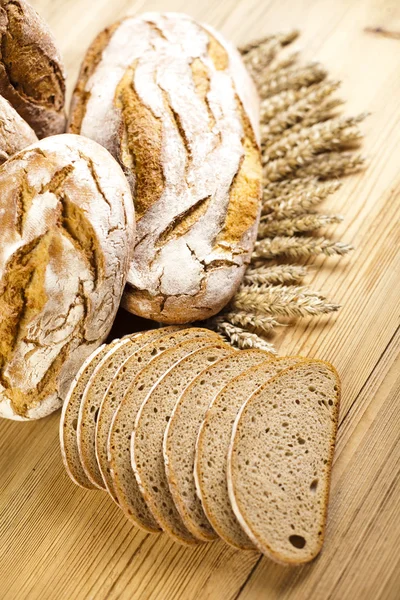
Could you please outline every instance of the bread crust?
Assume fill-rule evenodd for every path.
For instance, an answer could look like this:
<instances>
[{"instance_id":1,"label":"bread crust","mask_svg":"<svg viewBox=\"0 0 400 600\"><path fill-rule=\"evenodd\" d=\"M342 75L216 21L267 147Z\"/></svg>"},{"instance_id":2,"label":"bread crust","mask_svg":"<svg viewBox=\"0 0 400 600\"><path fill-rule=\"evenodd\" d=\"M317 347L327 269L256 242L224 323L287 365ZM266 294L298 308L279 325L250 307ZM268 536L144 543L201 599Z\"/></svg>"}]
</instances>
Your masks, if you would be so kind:
<instances>
[{"instance_id":1,"label":"bread crust","mask_svg":"<svg viewBox=\"0 0 400 600\"><path fill-rule=\"evenodd\" d=\"M108 148L122 165L132 187L137 215L137 241L122 305L132 313L166 323L186 323L211 317L228 303L240 284L255 242L260 211L261 179L261 162L258 141L258 98L254 86L236 50L208 26L200 25L188 16L172 13L147 13L139 18L128 17L102 37L98 36L89 50L72 100L70 122L72 130L97 140Z\"/></svg>"},{"instance_id":2,"label":"bread crust","mask_svg":"<svg viewBox=\"0 0 400 600\"><path fill-rule=\"evenodd\" d=\"M7 161L11 156L39 140L35 133L31 128L17 112L7 100L0 95L0 165Z\"/></svg>"},{"instance_id":3,"label":"bread crust","mask_svg":"<svg viewBox=\"0 0 400 600\"><path fill-rule=\"evenodd\" d=\"M0 416L21 420L40 418L59 408L77 371L86 358L105 340L113 322L124 286L131 257L129 250L134 244L134 213L129 187L119 166L106 150L94 142L79 136L65 134L40 141L17 154L0 167L0 191L2 244L0 250L0 307L3 317L0 324Z\"/></svg>"},{"instance_id":4,"label":"bread crust","mask_svg":"<svg viewBox=\"0 0 400 600\"><path fill-rule=\"evenodd\" d=\"M36 133L39 138L64 133L66 125L66 118L64 110L65 98L65 72L61 57L52 34L46 24L25 0L0 0L0 94L4 96Z\"/></svg>"},{"instance_id":5,"label":"bread crust","mask_svg":"<svg viewBox=\"0 0 400 600\"><path fill-rule=\"evenodd\" d=\"M257 390L241 408L236 418L232 431L232 435L230 445L228 451L227 476L228 492L233 511L241 526L255 546L264 554L276 562L283 565L300 565L311 561L317 556L323 546L328 506L332 467L339 416L339 410L341 394L341 386L339 376L334 366L328 362L316 359L305 359L298 364L284 370L271 379L263 386ZM326 479L324 499L324 511L322 516L321 533L318 542L313 553L304 557L300 557L293 559L278 553L269 546L266 540L261 537L248 523L243 513L235 495L235 478L232 469L232 457L235 450L235 443L242 417L251 405L252 399L262 392L263 388L272 384L292 371L304 367L305 363L313 364L318 363L323 365L333 372L337 382L336 401L334 404L332 419L334 426L330 442Z\"/></svg>"}]
</instances>

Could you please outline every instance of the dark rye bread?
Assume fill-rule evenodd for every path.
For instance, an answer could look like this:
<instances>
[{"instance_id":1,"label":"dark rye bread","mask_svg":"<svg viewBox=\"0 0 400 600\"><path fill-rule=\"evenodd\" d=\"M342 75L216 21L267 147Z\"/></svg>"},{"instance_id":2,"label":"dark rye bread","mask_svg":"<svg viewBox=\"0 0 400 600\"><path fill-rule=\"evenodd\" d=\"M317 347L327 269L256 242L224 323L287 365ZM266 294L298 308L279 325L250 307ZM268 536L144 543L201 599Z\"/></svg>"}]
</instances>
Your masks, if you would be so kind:
<instances>
[{"instance_id":1,"label":"dark rye bread","mask_svg":"<svg viewBox=\"0 0 400 600\"><path fill-rule=\"evenodd\" d=\"M88 478L93 484L101 489L106 489L97 461L95 448L96 430L97 419L101 403L113 378L124 361L147 342L162 336L169 328L165 331L158 329L151 330L125 337L105 355L92 374L82 397L77 424L77 439L80 458L84 470ZM170 330L176 330L172 326Z\"/></svg>"},{"instance_id":2,"label":"dark rye bread","mask_svg":"<svg viewBox=\"0 0 400 600\"><path fill-rule=\"evenodd\" d=\"M171 367L151 390L142 404L137 415L131 439L131 453L132 467L140 489L153 515L163 530L179 543L187 545L193 545L199 543L200 539L192 535L183 523L170 492L163 459L163 440L166 427L176 403L180 396L190 383L199 373L219 359L237 352L225 343L214 342L198 350L193 347L193 352Z\"/></svg>"},{"instance_id":3,"label":"dark rye bread","mask_svg":"<svg viewBox=\"0 0 400 600\"><path fill-rule=\"evenodd\" d=\"M77 442L77 427L80 403L88 382L94 370L102 359L119 340L114 340L110 345L104 344L97 349L88 357L79 370L72 383L63 405L60 422L60 440L61 452L64 465L69 476L75 484L87 489L92 489L97 488L93 484L87 477L83 469L79 454Z\"/></svg>"},{"instance_id":4,"label":"dark rye bread","mask_svg":"<svg viewBox=\"0 0 400 600\"><path fill-rule=\"evenodd\" d=\"M124 307L136 314L167 323L186 323L206 318L218 312L231 298L240 284L255 241L260 210L261 182L261 162L259 146L259 102L256 90L236 49L209 27L184 14L151 12L137 17L128 16L101 33L91 45L84 60L71 103L69 130L96 140L109 150L120 163L131 185L137 216L137 241L124 298Z\"/></svg>"},{"instance_id":5,"label":"dark rye bread","mask_svg":"<svg viewBox=\"0 0 400 600\"><path fill-rule=\"evenodd\" d=\"M322 361L308 359L280 373L254 393L241 408L235 422L228 454L227 475L229 497L236 516L244 530L258 549L273 560L286 564L299 564L311 561L319 552L323 543L329 494L331 471L337 428L340 397L340 381L336 370L329 364Z\"/></svg>"},{"instance_id":6,"label":"dark rye bread","mask_svg":"<svg viewBox=\"0 0 400 600\"><path fill-rule=\"evenodd\" d=\"M199 429L208 407L218 393L226 384L243 371L259 363L274 357L261 350L249 349L222 358L200 373L186 389L179 399L174 408L164 434L163 453L166 472L170 490L183 522L193 535L205 541L210 541L218 537L208 520L204 512L199 498L197 494L193 475L194 467L196 442Z\"/></svg>"},{"instance_id":7,"label":"dark rye bread","mask_svg":"<svg viewBox=\"0 0 400 600\"><path fill-rule=\"evenodd\" d=\"M281 371L303 359L299 357L286 357L264 362L255 366L234 378L222 389L214 399L207 411L198 432L195 457L194 474L197 492L208 520L218 535L226 542L234 547L246 550L255 548L253 544L239 524L232 510L228 494L226 477L227 463L227 452L235 419L239 410L244 403L261 385Z\"/></svg>"},{"instance_id":8,"label":"dark rye bread","mask_svg":"<svg viewBox=\"0 0 400 600\"><path fill-rule=\"evenodd\" d=\"M110 464L108 457L107 445L112 421L115 413L126 392L128 386L141 369L162 352L188 339L208 336L220 340L218 335L208 330L199 328L187 328L167 333L163 330L165 334L155 340L150 341L131 356L126 359L112 380L108 389L102 400L97 420L95 439L95 448L98 465L104 482L109 493L118 504L118 501L111 474Z\"/></svg>"},{"instance_id":9,"label":"dark rye bread","mask_svg":"<svg viewBox=\"0 0 400 600\"><path fill-rule=\"evenodd\" d=\"M65 132L66 120L64 109L65 97L65 73L61 57L52 34L44 22L30 5L23 0L0 0L0 94L7 99L21 116L32 127L39 139Z\"/></svg>"},{"instance_id":10,"label":"dark rye bread","mask_svg":"<svg viewBox=\"0 0 400 600\"><path fill-rule=\"evenodd\" d=\"M116 492L119 505L130 520L139 527L152 531L159 530L144 500L131 467L131 434L139 408L152 388L168 369L185 355L202 346L221 341L220 337L205 329L196 329L192 339L182 342L154 357L151 361L135 378L131 384L114 416L110 431L108 442L108 456L114 488Z\"/></svg>"},{"instance_id":11,"label":"dark rye bread","mask_svg":"<svg viewBox=\"0 0 400 600\"><path fill-rule=\"evenodd\" d=\"M141 493L131 466L131 436L139 408L153 388L166 372L176 363L185 356L197 349L222 340L219 336L211 337L211 331L199 329L200 337L183 342L155 357L135 378L128 389L113 419L108 442L108 456L110 463L114 487L117 493L118 503L129 520L140 528L150 532L156 532L161 530L154 518Z\"/></svg>"}]
</instances>

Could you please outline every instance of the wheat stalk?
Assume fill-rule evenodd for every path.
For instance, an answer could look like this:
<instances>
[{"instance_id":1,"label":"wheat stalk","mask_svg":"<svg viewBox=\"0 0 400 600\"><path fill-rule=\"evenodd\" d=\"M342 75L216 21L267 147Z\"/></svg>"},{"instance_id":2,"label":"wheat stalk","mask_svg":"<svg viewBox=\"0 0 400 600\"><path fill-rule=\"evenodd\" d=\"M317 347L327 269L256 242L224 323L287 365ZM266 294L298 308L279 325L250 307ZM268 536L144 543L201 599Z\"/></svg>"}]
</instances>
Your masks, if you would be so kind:
<instances>
[{"instance_id":1,"label":"wheat stalk","mask_svg":"<svg viewBox=\"0 0 400 600\"><path fill-rule=\"evenodd\" d=\"M267 237L278 236L292 236L296 233L301 232L310 232L328 226L332 224L341 222L343 218L336 215L323 215L315 213L313 214L307 214L280 220L273 220L266 222L261 222L258 231L258 237L259 239Z\"/></svg>"},{"instance_id":2,"label":"wheat stalk","mask_svg":"<svg viewBox=\"0 0 400 600\"><path fill-rule=\"evenodd\" d=\"M315 185L310 190L298 193L295 192L291 195L275 198L262 203L262 220L270 221L296 217L301 215L312 214L313 209L319 204L328 196L337 190L341 184L339 181L328 181L321 184Z\"/></svg>"},{"instance_id":3,"label":"wheat stalk","mask_svg":"<svg viewBox=\"0 0 400 600\"><path fill-rule=\"evenodd\" d=\"M224 320L223 314L221 317L216 317L212 323L209 326L220 333L233 345L241 349L256 348L266 351L272 354L276 354L276 351L272 344L268 342L254 333L247 331Z\"/></svg>"},{"instance_id":4,"label":"wheat stalk","mask_svg":"<svg viewBox=\"0 0 400 600\"><path fill-rule=\"evenodd\" d=\"M305 266L289 265L281 265L268 266L262 265L257 267L250 265L245 274L243 281L243 285L268 284L279 284L298 283L306 276L307 270Z\"/></svg>"},{"instance_id":5,"label":"wheat stalk","mask_svg":"<svg viewBox=\"0 0 400 600\"><path fill-rule=\"evenodd\" d=\"M302 237L288 237L278 236L271 239L267 238L256 242L253 257L256 258L272 259L283 255L289 258L296 259L301 259L322 254L329 256L337 255L341 256L353 249L352 246L341 242L334 242L324 238Z\"/></svg>"},{"instance_id":6,"label":"wheat stalk","mask_svg":"<svg viewBox=\"0 0 400 600\"><path fill-rule=\"evenodd\" d=\"M277 286L264 285L260 286L244 287L237 292L230 306L240 311L245 311L257 313L263 313L271 315L282 315L286 317L296 317L313 316L330 313L339 310L339 305L328 303L324 297L303 287L295 286Z\"/></svg>"},{"instance_id":7,"label":"wheat stalk","mask_svg":"<svg viewBox=\"0 0 400 600\"><path fill-rule=\"evenodd\" d=\"M356 172L362 168L366 160L362 155L349 152L327 152L319 155L315 156L312 162L301 167L296 172L296 177L304 177L317 176L321 179L325 179L337 177L342 177Z\"/></svg>"}]
</instances>

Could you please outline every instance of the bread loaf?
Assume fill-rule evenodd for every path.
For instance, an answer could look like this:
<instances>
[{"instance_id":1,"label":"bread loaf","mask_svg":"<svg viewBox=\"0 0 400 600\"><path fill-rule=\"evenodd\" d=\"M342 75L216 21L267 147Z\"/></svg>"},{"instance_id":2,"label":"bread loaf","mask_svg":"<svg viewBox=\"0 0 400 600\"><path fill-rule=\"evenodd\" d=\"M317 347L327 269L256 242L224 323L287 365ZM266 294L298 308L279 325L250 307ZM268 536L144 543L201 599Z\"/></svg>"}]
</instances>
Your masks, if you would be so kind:
<instances>
[{"instance_id":1,"label":"bread loaf","mask_svg":"<svg viewBox=\"0 0 400 600\"><path fill-rule=\"evenodd\" d=\"M253 85L236 50L208 27L198 24L188 16L172 13L148 13L139 18L128 17L101 33L88 50L72 100L69 130L92 138L104 145L120 162L131 184L137 216L137 239L123 304L129 310L139 315L167 323L183 323L206 318L218 312L232 297L240 283L256 237L260 206L261 166L258 138L258 99Z\"/></svg>"},{"instance_id":2,"label":"bread loaf","mask_svg":"<svg viewBox=\"0 0 400 600\"><path fill-rule=\"evenodd\" d=\"M4 96L36 133L39 138L65 132L66 120L64 111L65 97L65 75L62 60L53 37L47 26L31 6L24 0L0 0L0 94Z\"/></svg>"},{"instance_id":3,"label":"bread loaf","mask_svg":"<svg viewBox=\"0 0 400 600\"><path fill-rule=\"evenodd\" d=\"M234 424L227 460L227 479L229 496L233 510L241 526L257 548L275 561L287 564L300 564L312 560L322 548L325 529L332 463L337 429L340 394L340 381L336 370L329 364L322 361L306 359L275 376L252 395L240 410Z\"/></svg>"},{"instance_id":4,"label":"bread loaf","mask_svg":"<svg viewBox=\"0 0 400 600\"><path fill-rule=\"evenodd\" d=\"M131 257L129 250L134 245L134 213L129 187L119 166L106 150L94 142L79 136L61 135L40 141L14 156L0 167L0 228L2 239L0 247L0 416L18 419L41 418L60 406L77 371L86 358L107 337L118 307Z\"/></svg>"},{"instance_id":5,"label":"bread loaf","mask_svg":"<svg viewBox=\"0 0 400 600\"><path fill-rule=\"evenodd\" d=\"M0 164L2 164L18 151L22 150L31 144L37 142L37 137L31 128L20 116L6 99L0 96Z\"/></svg>"}]
</instances>

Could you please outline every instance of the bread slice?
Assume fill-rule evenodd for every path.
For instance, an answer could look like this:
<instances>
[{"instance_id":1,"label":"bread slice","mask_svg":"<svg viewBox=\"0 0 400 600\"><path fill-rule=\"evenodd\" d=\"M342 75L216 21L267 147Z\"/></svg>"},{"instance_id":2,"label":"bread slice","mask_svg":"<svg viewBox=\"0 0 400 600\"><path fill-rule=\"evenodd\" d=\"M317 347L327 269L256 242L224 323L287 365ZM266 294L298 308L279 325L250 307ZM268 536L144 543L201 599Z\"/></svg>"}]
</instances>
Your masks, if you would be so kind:
<instances>
[{"instance_id":1,"label":"bread slice","mask_svg":"<svg viewBox=\"0 0 400 600\"><path fill-rule=\"evenodd\" d=\"M228 493L236 516L244 530L258 549L276 561L287 564L300 564L312 560L322 548L326 520L331 471L337 427L340 396L340 382L337 372L330 364L316 360L305 360L279 374L256 391L241 408L235 421L228 454L227 469Z\"/></svg>"},{"instance_id":2,"label":"bread slice","mask_svg":"<svg viewBox=\"0 0 400 600\"><path fill-rule=\"evenodd\" d=\"M80 406L82 397L88 382L95 369L104 357L120 340L114 340L110 345L104 344L98 348L88 357L79 370L72 383L63 405L60 422L60 443L63 462L66 470L69 476L75 484L87 489L92 489L97 488L88 478L84 470L80 459L77 441L77 426Z\"/></svg>"},{"instance_id":3,"label":"bread slice","mask_svg":"<svg viewBox=\"0 0 400 600\"><path fill-rule=\"evenodd\" d=\"M98 465L95 450L95 437L97 417L101 402L114 376L123 362L146 343L161 336L168 331L176 330L177 326L166 329L155 329L125 337L118 343L105 355L92 374L83 394L79 411L77 430L77 439L80 458L84 470L89 480L100 489L106 489Z\"/></svg>"},{"instance_id":4,"label":"bread slice","mask_svg":"<svg viewBox=\"0 0 400 600\"><path fill-rule=\"evenodd\" d=\"M170 490L181 517L185 525L193 535L205 541L210 541L218 537L208 520L202 508L201 502L197 494L193 474L194 470L195 450L198 432L206 411L212 401L221 389L231 380L243 371L261 362L265 363L267 358L272 359L272 355L260 350L248 349L222 358L200 373L186 389L175 406L165 431L163 447L164 462Z\"/></svg>"},{"instance_id":5,"label":"bread slice","mask_svg":"<svg viewBox=\"0 0 400 600\"><path fill-rule=\"evenodd\" d=\"M201 337L183 342L155 357L134 379L131 384L114 416L110 431L108 443L108 457L110 462L112 479L117 496L118 502L128 519L137 526L147 531L154 532L161 531L146 503L140 490L131 466L131 436L139 408L152 389L167 371L178 361L195 350L213 343L222 342L220 337L206 329L195 329Z\"/></svg>"},{"instance_id":6,"label":"bread slice","mask_svg":"<svg viewBox=\"0 0 400 600\"><path fill-rule=\"evenodd\" d=\"M200 539L192 534L185 526L176 507L170 491L163 458L163 442L165 430L176 403L183 392L194 378L206 368L221 358L237 352L223 342L215 343L197 350L184 358L171 368L154 387L143 402L139 410L132 433L131 446L132 466L141 491L155 518L164 531L170 535L174 540L187 545L199 543Z\"/></svg>"},{"instance_id":7,"label":"bread slice","mask_svg":"<svg viewBox=\"0 0 400 600\"><path fill-rule=\"evenodd\" d=\"M254 545L240 526L232 510L228 494L226 477L227 459L227 452L231 437L232 427L238 412L245 401L263 384L279 372L299 362L301 357L289 357L265 361L253 367L233 379L218 393L205 415L197 435L194 470L194 477L198 496L201 500L202 506L209 522L218 535L227 543L237 548L244 549L254 549Z\"/></svg>"},{"instance_id":8,"label":"bread slice","mask_svg":"<svg viewBox=\"0 0 400 600\"><path fill-rule=\"evenodd\" d=\"M107 489L114 500L118 503L117 495L113 483L107 449L108 438L113 417L127 389L127 385L131 382L141 369L145 367L155 356L179 343L189 339L207 336L214 339L221 340L219 335L209 330L198 328L186 328L173 331L151 341L132 354L119 368L108 388L101 403L97 420L95 439L95 449L98 466Z\"/></svg>"}]
</instances>

